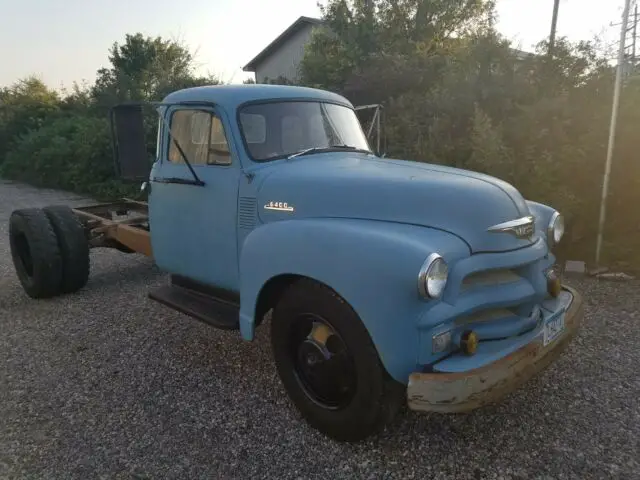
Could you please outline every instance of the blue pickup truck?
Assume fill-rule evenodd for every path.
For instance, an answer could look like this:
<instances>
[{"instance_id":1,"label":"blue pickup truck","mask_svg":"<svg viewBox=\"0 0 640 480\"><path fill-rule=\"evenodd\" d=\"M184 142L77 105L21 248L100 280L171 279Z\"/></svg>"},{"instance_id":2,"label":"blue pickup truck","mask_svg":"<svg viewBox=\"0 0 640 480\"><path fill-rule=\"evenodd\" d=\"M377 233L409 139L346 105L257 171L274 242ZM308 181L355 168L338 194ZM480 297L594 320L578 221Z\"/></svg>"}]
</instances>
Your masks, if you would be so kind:
<instances>
[{"instance_id":1,"label":"blue pickup truck","mask_svg":"<svg viewBox=\"0 0 640 480\"><path fill-rule=\"evenodd\" d=\"M561 283L552 253L564 233L563 216L553 208L524 199L514 186L485 174L418 162L386 158L372 149L350 101L335 93L302 87L265 85L225 85L190 88L174 92L153 106L159 117L156 151L151 161L146 152L143 105L126 104L114 109L112 118L118 171L124 178L145 180L148 203L129 200L110 209L143 212L136 221L107 217L108 204L72 209L61 207L15 211L11 223L12 254L22 286L35 298L76 291L87 283L89 247L111 247L148 254L169 277L167 284L149 293L151 299L219 328L238 330L243 339L251 342L259 325L268 322L275 366L289 398L310 426L339 441L359 441L381 430L404 404L414 411L451 413L469 411L502 398L557 358L578 330L583 315L580 294ZM49 253L37 253L36 236L50 236Z\"/></svg>"}]
</instances>

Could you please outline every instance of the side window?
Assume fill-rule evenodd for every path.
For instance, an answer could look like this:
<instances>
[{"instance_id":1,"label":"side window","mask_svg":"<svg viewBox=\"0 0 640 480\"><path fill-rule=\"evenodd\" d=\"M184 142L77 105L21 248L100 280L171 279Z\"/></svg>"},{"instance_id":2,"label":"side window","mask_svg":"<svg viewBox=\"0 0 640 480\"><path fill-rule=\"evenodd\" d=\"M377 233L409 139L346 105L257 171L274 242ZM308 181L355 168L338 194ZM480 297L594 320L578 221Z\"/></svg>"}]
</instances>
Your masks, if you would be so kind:
<instances>
[{"instance_id":1,"label":"side window","mask_svg":"<svg viewBox=\"0 0 640 480\"><path fill-rule=\"evenodd\" d=\"M180 109L172 113L170 124L171 133L187 157L190 163L197 165L231 165L231 158L228 145L221 120L213 113L200 110ZM171 163L184 163L181 154L174 141L170 139L168 158Z\"/></svg>"},{"instance_id":2,"label":"side window","mask_svg":"<svg viewBox=\"0 0 640 480\"><path fill-rule=\"evenodd\" d=\"M267 143L267 121L265 116L259 114L241 113L240 116L240 120L247 145L251 155L255 157L261 157L268 154L270 150Z\"/></svg>"},{"instance_id":3,"label":"side window","mask_svg":"<svg viewBox=\"0 0 640 480\"><path fill-rule=\"evenodd\" d=\"M264 116L257 114L240 113L240 119L245 136L248 144L256 144L254 143L263 144L266 140L266 120Z\"/></svg>"},{"instance_id":4,"label":"side window","mask_svg":"<svg viewBox=\"0 0 640 480\"><path fill-rule=\"evenodd\" d=\"M231 158L229 148L221 120L216 116L211 116L210 136L209 147L209 157L208 164L225 165L231 165Z\"/></svg>"}]
</instances>

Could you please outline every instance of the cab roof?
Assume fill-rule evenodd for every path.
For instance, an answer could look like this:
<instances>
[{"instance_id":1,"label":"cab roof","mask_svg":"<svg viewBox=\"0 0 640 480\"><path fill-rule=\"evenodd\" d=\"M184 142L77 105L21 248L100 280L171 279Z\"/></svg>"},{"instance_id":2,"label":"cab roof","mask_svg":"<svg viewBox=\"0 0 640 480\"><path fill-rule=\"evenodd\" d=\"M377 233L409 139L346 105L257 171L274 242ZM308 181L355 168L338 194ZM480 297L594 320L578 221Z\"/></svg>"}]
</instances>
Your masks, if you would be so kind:
<instances>
[{"instance_id":1,"label":"cab roof","mask_svg":"<svg viewBox=\"0 0 640 480\"><path fill-rule=\"evenodd\" d=\"M173 92L164 98L163 103L188 102L200 101L216 103L227 109L234 109L246 102L284 99L282 100L301 100L324 101L342 104L352 108L353 106L348 100L340 95L328 91L306 87L283 85L261 84L227 84L225 85L213 85L187 88Z\"/></svg>"}]
</instances>

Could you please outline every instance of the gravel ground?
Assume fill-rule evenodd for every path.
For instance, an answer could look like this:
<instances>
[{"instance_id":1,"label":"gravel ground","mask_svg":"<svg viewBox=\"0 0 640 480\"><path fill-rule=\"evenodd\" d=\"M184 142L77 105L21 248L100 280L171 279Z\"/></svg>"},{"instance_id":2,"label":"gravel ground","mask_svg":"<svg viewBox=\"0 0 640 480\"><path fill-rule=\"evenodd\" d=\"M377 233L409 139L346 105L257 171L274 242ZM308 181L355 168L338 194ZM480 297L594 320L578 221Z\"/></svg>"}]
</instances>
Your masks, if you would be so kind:
<instances>
[{"instance_id":1,"label":"gravel ground","mask_svg":"<svg viewBox=\"0 0 640 480\"><path fill-rule=\"evenodd\" d=\"M109 251L92 252L92 275L86 288L77 294L46 301L32 301L21 291L9 256L7 220L12 209L56 203L83 204L82 198L0 181L0 478L239 478L444 478L469 479L518 478L640 478L640 405L640 340L640 292L637 283L572 282L584 293L586 304L585 327L561 359L503 403L463 416L418 415L406 411L380 436L358 445L340 445L325 438L304 424L290 405L275 373L266 328L260 329L255 343L244 343L236 332L218 331L146 299L147 289L166 280L146 258Z\"/></svg>"}]
</instances>

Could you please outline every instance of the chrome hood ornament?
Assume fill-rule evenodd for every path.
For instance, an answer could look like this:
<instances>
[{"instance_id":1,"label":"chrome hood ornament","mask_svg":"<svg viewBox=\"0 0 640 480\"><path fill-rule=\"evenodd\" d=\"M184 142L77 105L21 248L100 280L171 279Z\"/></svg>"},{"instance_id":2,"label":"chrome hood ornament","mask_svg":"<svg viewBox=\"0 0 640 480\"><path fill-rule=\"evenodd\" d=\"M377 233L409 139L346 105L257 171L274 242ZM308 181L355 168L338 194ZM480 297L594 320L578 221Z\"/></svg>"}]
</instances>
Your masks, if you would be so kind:
<instances>
[{"instance_id":1,"label":"chrome hood ornament","mask_svg":"<svg viewBox=\"0 0 640 480\"><path fill-rule=\"evenodd\" d=\"M525 239L530 240L535 232L535 220L533 216L527 216L521 218L505 222L492 226L487 229L488 232L497 233L508 233L519 239Z\"/></svg>"}]
</instances>

